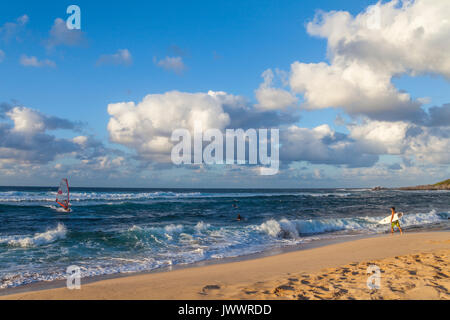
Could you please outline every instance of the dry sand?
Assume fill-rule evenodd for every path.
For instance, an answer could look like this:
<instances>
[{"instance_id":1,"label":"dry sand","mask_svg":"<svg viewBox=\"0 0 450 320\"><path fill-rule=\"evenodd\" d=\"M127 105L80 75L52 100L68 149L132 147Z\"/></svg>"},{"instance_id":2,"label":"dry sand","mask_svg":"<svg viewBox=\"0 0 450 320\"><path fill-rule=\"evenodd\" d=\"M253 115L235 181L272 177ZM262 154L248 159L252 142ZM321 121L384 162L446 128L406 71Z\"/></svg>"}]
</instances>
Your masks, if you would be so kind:
<instances>
[{"instance_id":1,"label":"dry sand","mask_svg":"<svg viewBox=\"0 0 450 320\"><path fill-rule=\"evenodd\" d=\"M0 299L450 299L450 270L449 266L450 232L430 232L422 233L397 234L393 236L387 235L351 241L250 260L182 269L166 272L136 275L84 284L80 290L69 290L65 288L52 289L1 296ZM377 265L380 269L380 289L371 289L367 288L367 269L369 265Z\"/></svg>"}]
</instances>

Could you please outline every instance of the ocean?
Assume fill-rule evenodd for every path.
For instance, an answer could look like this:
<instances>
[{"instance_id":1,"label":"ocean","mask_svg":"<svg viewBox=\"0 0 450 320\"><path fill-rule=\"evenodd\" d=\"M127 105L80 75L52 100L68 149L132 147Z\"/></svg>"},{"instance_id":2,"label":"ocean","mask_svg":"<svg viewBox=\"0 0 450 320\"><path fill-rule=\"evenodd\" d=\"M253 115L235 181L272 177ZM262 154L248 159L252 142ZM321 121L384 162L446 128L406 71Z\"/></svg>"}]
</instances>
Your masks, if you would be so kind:
<instances>
[{"instance_id":1,"label":"ocean","mask_svg":"<svg viewBox=\"0 0 450 320\"><path fill-rule=\"evenodd\" d=\"M156 270L177 265L187 265L202 261L220 261L227 258L267 252L281 248L298 248L322 239L336 239L389 232L390 225L379 225L378 221L390 214L389 207L394 206L406 214L401 220L401 225L405 232L429 230L450 230L450 191L397 191L393 190L373 191L369 189L335 189L255 190L141 189L71 188L72 212L68 213L58 208L55 199L57 188L39 187L0 187L0 290L36 282L66 279L66 268L72 265L80 266L83 277L87 277ZM235 218L239 215L244 218L241 222Z\"/></svg>"}]
</instances>

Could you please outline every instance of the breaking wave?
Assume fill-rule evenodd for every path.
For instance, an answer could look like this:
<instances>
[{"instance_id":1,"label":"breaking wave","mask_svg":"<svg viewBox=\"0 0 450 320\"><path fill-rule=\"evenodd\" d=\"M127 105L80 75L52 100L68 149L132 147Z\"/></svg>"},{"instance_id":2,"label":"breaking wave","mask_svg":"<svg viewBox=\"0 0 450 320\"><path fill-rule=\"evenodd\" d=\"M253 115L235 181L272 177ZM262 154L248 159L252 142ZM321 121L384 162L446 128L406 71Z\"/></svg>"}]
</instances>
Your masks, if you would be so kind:
<instances>
[{"instance_id":1,"label":"breaking wave","mask_svg":"<svg viewBox=\"0 0 450 320\"><path fill-rule=\"evenodd\" d=\"M56 228L47 231L42 233L37 233L33 236L12 236L0 237L0 244L6 244L10 246L27 247L31 247L43 245L51 243L56 241L60 239L66 238L67 230L63 223L59 223Z\"/></svg>"},{"instance_id":2,"label":"breaking wave","mask_svg":"<svg viewBox=\"0 0 450 320\"><path fill-rule=\"evenodd\" d=\"M273 237L286 239L297 238L301 236L308 235L326 233L340 231L366 231L373 233L382 232L386 230L386 225L381 225L377 223L384 217L366 217L345 218L311 219L299 219L293 220L283 219L279 220L271 219L258 226L259 230ZM430 211L431 212L406 215L401 219L401 224L406 227L421 226L447 220L450 213L437 213L435 209Z\"/></svg>"},{"instance_id":3,"label":"breaking wave","mask_svg":"<svg viewBox=\"0 0 450 320\"><path fill-rule=\"evenodd\" d=\"M150 192L87 192L71 191L70 196L71 202L96 201L116 202L119 201L139 201L165 199L181 199L204 198L234 198L257 197L271 197L286 196L309 197L347 197L353 195L348 192L331 192L327 193L311 192L304 192L280 193L276 192L272 193L215 193L193 192L164 192L160 191ZM4 192L0 192L0 203L16 203L39 202L54 202L56 197L56 191L39 192L19 191L8 191Z\"/></svg>"}]
</instances>

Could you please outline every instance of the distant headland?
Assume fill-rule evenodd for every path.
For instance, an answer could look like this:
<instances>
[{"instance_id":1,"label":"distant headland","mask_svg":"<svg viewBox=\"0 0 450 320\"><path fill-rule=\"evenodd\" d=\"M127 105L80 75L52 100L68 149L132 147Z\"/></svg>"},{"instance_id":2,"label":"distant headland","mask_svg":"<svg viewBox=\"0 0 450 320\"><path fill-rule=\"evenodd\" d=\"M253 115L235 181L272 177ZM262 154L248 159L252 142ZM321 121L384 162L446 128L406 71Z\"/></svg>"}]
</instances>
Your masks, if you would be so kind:
<instances>
[{"instance_id":1,"label":"distant headland","mask_svg":"<svg viewBox=\"0 0 450 320\"><path fill-rule=\"evenodd\" d=\"M373 191L394 190L450 190L450 179L447 179L447 180L439 182L435 184L428 185L424 185L405 187L393 188L389 188L378 186L371 189Z\"/></svg>"},{"instance_id":2,"label":"distant headland","mask_svg":"<svg viewBox=\"0 0 450 320\"><path fill-rule=\"evenodd\" d=\"M402 190L450 190L450 179L447 179L447 180L439 182L435 184L429 185L422 185L410 187L402 187L397 189Z\"/></svg>"}]
</instances>

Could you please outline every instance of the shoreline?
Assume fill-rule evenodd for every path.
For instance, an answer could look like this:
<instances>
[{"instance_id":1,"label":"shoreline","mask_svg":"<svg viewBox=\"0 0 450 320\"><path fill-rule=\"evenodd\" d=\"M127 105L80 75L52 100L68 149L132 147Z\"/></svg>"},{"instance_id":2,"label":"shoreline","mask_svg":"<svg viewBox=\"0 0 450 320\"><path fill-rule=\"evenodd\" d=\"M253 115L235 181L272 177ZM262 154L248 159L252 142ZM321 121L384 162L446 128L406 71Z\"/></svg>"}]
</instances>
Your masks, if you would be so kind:
<instances>
[{"instance_id":1,"label":"shoreline","mask_svg":"<svg viewBox=\"0 0 450 320\"><path fill-rule=\"evenodd\" d=\"M374 234L341 235L335 238L327 238L315 240L299 244L272 248L262 251L238 256L204 260L185 264L179 264L157 268L152 270L125 273L118 273L99 275L83 278L82 282L86 284L91 283L95 283L100 281L130 277L141 275L154 274L213 265L217 265L250 260L255 260L261 258L275 256L282 254L317 248L334 244L363 239L384 236L388 233L381 234L377 233ZM43 281L34 282L10 288L0 289L0 297L15 294L61 288L66 288L66 279L57 279L59 280ZM438 232L442 230L431 230L426 232Z\"/></svg>"},{"instance_id":2,"label":"shoreline","mask_svg":"<svg viewBox=\"0 0 450 320\"><path fill-rule=\"evenodd\" d=\"M402 236L385 234L357 236L344 239L334 239L320 243L309 243L301 249L297 246L276 252L272 251L224 260L198 263L173 267L169 269L127 274L118 274L81 279L82 290L69 290L65 288L65 280L42 282L6 289L0 293L0 299L234 299L252 299L239 288L250 287L259 282L275 282L289 274L298 273L314 274L325 268L338 268L349 263L378 259L387 259L401 255L430 253L439 250L450 250L450 231L431 231L416 233L407 233ZM280 289L276 295L272 292L267 298L277 299L280 295ZM444 252L444 262L448 265L448 255Z\"/></svg>"}]
</instances>

